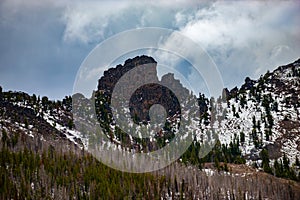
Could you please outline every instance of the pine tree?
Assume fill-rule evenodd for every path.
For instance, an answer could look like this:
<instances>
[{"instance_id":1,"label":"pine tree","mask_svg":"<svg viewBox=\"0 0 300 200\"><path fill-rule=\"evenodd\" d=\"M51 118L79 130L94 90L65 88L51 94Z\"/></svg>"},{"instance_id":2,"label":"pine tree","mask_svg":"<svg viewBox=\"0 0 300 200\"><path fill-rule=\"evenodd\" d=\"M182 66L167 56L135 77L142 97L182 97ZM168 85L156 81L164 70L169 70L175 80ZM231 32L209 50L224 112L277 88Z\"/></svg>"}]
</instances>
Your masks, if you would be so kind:
<instances>
[{"instance_id":1,"label":"pine tree","mask_svg":"<svg viewBox=\"0 0 300 200\"><path fill-rule=\"evenodd\" d=\"M256 119L254 115L252 118L253 129L254 128L256 128Z\"/></svg>"},{"instance_id":2,"label":"pine tree","mask_svg":"<svg viewBox=\"0 0 300 200\"><path fill-rule=\"evenodd\" d=\"M295 165L300 167L300 163L297 155L296 158Z\"/></svg>"},{"instance_id":3,"label":"pine tree","mask_svg":"<svg viewBox=\"0 0 300 200\"><path fill-rule=\"evenodd\" d=\"M73 120L71 118L68 122L68 127L69 129L73 129L74 125Z\"/></svg>"},{"instance_id":4,"label":"pine tree","mask_svg":"<svg viewBox=\"0 0 300 200\"><path fill-rule=\"evenodd\" d=\"M268 173L272 173L271 166L270 168L269 161L270 163L269 159L269 155L267 150L265 149L263 149L260 154L260 156L262 160L262 166L264 171Z\"/></svg>"},{"instance_id":5,"label":"pine tree","mask_svg":"<svg viewBox=\"0 0 300 200\"><path fill-rule=\"evenodd\" d=\"M258 136L257 133L256 128L253 128L252 132L252 136L253 142L256 148L260 147L259 146Z\"/></svg>"},{"instance_id":6,"label":"pine tree","mask_svg":"<svg viewBox=\"0 0 300 200\"><path fill-rule=\"evenodd\" d=\"M283 161L283 166L285 171L289 171L289 160L284 152Z\"/></svg>"},{"instance_id":7,"label":"pine tree","mask_svg":"<svg viewBox=\"0 0 300 200\"><path fill-rule=\"evenodd\" d=\"M217 170L220 171L220 165L219 160L217 156L215 156L214 159L214 165Z\"/></svg>"},{"instance_id":8,"label":"pine tree","mask_svg":"<svg viewBox=\"0 0 300 200\"><path fill-rule=\"evenodd\" d=\"M27 117L25 117L24 120L25 128L28 129L29 125Z\"/></svg>"},{"instance_id":9,"label":"pine tree","mask_svg":"<svg viewBox=\"0 0 300 200\"><path fill-rule=\"evenodd\" d=\"M245 136L244 132L240 132L240 140L242 144L243 145L245 141Z\"/></svg>"},{"instance_id":10,"label":"pine tree","mask_svg":"<svg viewBox=\"0 0 300 200\"><path fill-rule=\"evenodd\" d=\"M223 167L224 171L228 172L229 171L227 163L227 161L225 159L224 166Z\"/></svg>"},{"instance_id":11,"label":"pine tree","mask_svg":"<svg viewBox=\"0 0 300 200\"><path fill-rule=\"evenodd\" d=\"M281 163L278 163L277 158L274 162L274 175L277 177L282 177L283 175L282 167Z\"/></svg>"},{"instance_id":12,"label":"pine tree","mask_svg":"<svg viewBox=\"0 0 300 200\"><path fill-rule=\"evenodd\" d=\"M5 146L8 138L7 133L5 129L2 129L2 142L4 146Z\"/></svg>"}]
</instances>

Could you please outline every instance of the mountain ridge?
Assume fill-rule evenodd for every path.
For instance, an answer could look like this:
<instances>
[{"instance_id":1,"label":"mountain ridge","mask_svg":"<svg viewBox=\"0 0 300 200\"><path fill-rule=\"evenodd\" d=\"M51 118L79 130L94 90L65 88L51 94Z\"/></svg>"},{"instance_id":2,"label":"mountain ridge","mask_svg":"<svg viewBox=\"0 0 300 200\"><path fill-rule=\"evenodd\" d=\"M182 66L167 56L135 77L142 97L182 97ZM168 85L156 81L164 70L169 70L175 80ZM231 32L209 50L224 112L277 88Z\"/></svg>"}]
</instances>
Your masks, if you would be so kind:
<instances>
[{"instance_id":1,"label":"mountain ridge","mask_svg":"<svg viewBox=\"0 0 300 200\"><path fill-rule=\"evenodd\" d=\"M209 193L208 188L229 191L232 196L238 195L238 186L233 190L218 185L218 179L230 182L235 181L234 187L240 183L247 183L245 177L261 184L264 180L259 177L264 177L277 188L276 192L277 196L282 192L282 198L291 199L299 197L300 193L298 182L283 180L279 177L298 180L300 165L297 160L300 156L300 59L294 62L284 66L280 66L273 71L261 76L258 80L245 79L245 83L230 90L224 88L222 97L215 99L208 99L203 95L199 95L200 114L204 124L202 127L204 131L208 126L216 124L219 130L218 134L220 143L216 143L215 147L207 157L200 159L195 157L199 151L198 140L194 141L191 146L181 158L170 167L170 171L166 172L168 179L178 181L169 184L173 187L172 192L165 191L161 196L167 197L174 196L179 198L180 192L176 187L183 187L186 195L190 194L187 188L200 187L207 193L195 189L191 190L200 197L210 194L210 198L217 197ZM2 139L8 136L11 146L15 145L15 136L20 135L22 140L27 141L26 137L33 141L27 143L28 149L39 149L42 143L48 147L53 147L62 152L74 152L78 155L83 155L88 144L87 136L76 129L72 114L72 97L66 96L62 101L51 101L46 97L39 97L21 92L3 91L0 86L0 131ZM243 198L246 194L257 198L263 194L273 195L258 188L252 189L241 189ZM208 184L210 179L215 184L207 187L193 180L194 175ZM155 59L142 56L142 63L156 63ZM124 65L130 65L138 62L141 56L127 61ZM76 93L86 105L90 107L91 101ZM177 171L191 170L191 174L171 173L172 170ZM118 71L110 69L103 75L107 77ZM106 93L106 85L99 86L97 90ZM161 137L163 146L172 138ZM135 149L142 142L137 140L134 146L128 146ZM114 136L115 143L122 145L122 141ZM250 172L245 168L244 162L251 168ZM120 73L118 79L130 69ZM283 172L275 167L282 165ZM112 92L113 84L107 84ZM22 149L17 146L11 152ZM182 186L182 180L189 186ZM225 198L227 194L217 193ZM279 183L284 185L280 191ZM169 74L166 78L174 79ZM127 144L132 142L128 137ZM113 118L108 123L114 123ZM119 65L118 70L124 66ZM261 172L265 170L268 174ZM206 173L207 179L203 177ZM110 106L103 102L105 106Z\"/></svg>"}]
</instances>

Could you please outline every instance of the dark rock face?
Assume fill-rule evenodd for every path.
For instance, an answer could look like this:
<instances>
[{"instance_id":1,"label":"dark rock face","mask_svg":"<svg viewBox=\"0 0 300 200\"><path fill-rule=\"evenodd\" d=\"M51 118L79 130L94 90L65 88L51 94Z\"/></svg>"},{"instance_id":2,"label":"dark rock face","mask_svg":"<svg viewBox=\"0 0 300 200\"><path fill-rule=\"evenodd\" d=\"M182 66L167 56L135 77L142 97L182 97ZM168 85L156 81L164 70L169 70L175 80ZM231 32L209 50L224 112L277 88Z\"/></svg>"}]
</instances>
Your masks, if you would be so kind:
<instances>
[{"instance_id":1,"label":"dark rock face","mask_svg":"<svg viewBox=\"0 0 300 200\"><path fill-rule=\"evenodd\" d=\"M151 106L155 104L159 104L161 105L166 109L167 113L167 117L171 117L175 115L176 114L180 114L180 105L175 95L171 90L164 86L157 84L147 84L137 89L132 96L130 100L130 104L129 105L131 116L135 116L134 119L140 119L136 122L143 121L149 121L150 119L149 114L149 110Z\"/></svg>"},{"instance_id":2,"label":"dark rock face","mask_svg":"<svg viewBox=\"0 0 300 200\"><path fill-rule=\"evenodd\" d=\"M136 90L131 97L129 107L132 119L140 119L135 122L149 121L149 110L151 106L155 104L159 104L163 106L166 110L169 117L174 116L176 114L180 114L180 106L178 101L174 93L169 89L162 85L164 84L171 85L172 83L174 88L178 88L179 91L175 92L188 92L185 88L185 91L182 86L177 79L176 81L173 75L168 74L162 77L161 85L158 80L156 66L156 62L153 58L142 55L131 59L126 60L123 66L119 65L104 72L104 75L99 79L98 86L98 93L102 93L110 105L110 102L113 90L116 84L122 76L132 69L140 65L147 64L155 64L153 65L149 65L151 68L146 76L143 72L137 74L137 77L134 77L134 80L141 79L147 79L147 77L151 77L150 81L151 80L155 79L158 84L154 83L146 84ZM110 113L108 106L106 112Z\"/></svg>"},{"instance_id":3,"label":"dark rock face","mask_svg":"<svg viewBox=\"0 0 300 200\"><path fill-rule=\"evenodd\" d=\"M158 80L156 65L157 63L153 58L145 56L139 56L132 59L129 59L125 61L124 65L118 65L114 68L108 69L98 81L98 90L95 94L95 105L97 118L101 126L109 137L113 137L113 135L120 135L118 128L116 128L117 132L113 133L109 124L114 124L113 115L111 109L111 100L114 89L120 79L133 79L131 80L126 80L129 84L118 86L122 88L123 91L134 91L130 97L128 108L130 111L131 118L135 124L144 123L148 123L150 120L149 111L152 105L158 104L164 107L167 115L166 117L175 121L178 117L180 120L180 103L176 96L177 94L184 95L190 94L188 90L182 86L178 79L177 81L172 74L167 74L162 77L161 81ZM174 135L170 128L169 121L163 129L157 132L157 137L161 137L163 141L167 138L171 139ZM126 73L135 68L135 69L140 70L140 69L134 67L148 63L150 69L145 72L142 71L134 74L134 77L129 77L125 76ZM130 83L135 80L145 80L145 84L138 88L130 88L133 87ZM150 150L157 147L157 144L153 144L148 141L147 144L147 149ZM128 142L129 138L128 133L121 133L122 140ZM134 145L133 143L128 145Z\"/></svg>"},{"instance_id":4,"label":"dark rock face","mask_svg":"<svg viewBox=\"0 0 300 200\"><path fill-rule=\"evenodd\" d=\"M142 56L138 56L132 59L130 59L126 60L123 66L118 64L115 68L111 68L104 72L104 75L99 79L98 84L98 91L104 91L108 94L112 94L114 87L120 78L126 73L135 67L140 65L153 63L156 64L156 61L152 58L144 55ZM152 69L155 70L155 75L156 73L156 67Z\"/></svg>"}]
</instances>

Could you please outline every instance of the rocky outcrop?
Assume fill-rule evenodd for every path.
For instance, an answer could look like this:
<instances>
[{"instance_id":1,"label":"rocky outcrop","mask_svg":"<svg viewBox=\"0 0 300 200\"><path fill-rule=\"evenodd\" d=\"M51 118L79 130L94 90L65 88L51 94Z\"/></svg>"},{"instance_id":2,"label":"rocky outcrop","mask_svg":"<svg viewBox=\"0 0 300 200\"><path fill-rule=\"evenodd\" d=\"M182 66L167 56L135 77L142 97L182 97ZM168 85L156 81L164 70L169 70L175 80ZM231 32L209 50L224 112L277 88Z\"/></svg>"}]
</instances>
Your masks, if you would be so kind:
<instances>
[{"instance_id":1,"label":"rocky outcrop","mask_svg":"<svg viewBox=\"0 0 300 200\"><path fill-rule=\"evenodd\" d=\"M119 79L129 71L134 68L140 65L147 64L154 64L148 66L152 69L147 70L146 74L143 72L137 73L133 80L129 80L128 82L141 79L146 79L145 83L149 79L150 84L146 84L136 89L132 95L130 99L129 107L132 119L136 119L136 123L143 121L149 121L149 110L151 106L155 104L159 104L163 106L167 112L167 116L170 117L174 116L176 114L180 114L180 105L176 96L167 86L178 89L175 93L185 95L183 94L188 94L188 90L183 88L179 81L174 78L174 75L170 74L167 74L163 76L161 81L158 80L156 66L156 62L153 58L143 55L125 61L124 65L118 65L114 68L109 69L105 71L103 76L99 79L98 86L98 94L101 93L105 95L102 95L106 98L106 102L110 102L113 90ZM104 112L110 112L110 108L105 108L108 109ZM158 83L151 83L151 79L152 80ZM129 83L126 87L131 87Z\"/></svg>"}]
</instances>

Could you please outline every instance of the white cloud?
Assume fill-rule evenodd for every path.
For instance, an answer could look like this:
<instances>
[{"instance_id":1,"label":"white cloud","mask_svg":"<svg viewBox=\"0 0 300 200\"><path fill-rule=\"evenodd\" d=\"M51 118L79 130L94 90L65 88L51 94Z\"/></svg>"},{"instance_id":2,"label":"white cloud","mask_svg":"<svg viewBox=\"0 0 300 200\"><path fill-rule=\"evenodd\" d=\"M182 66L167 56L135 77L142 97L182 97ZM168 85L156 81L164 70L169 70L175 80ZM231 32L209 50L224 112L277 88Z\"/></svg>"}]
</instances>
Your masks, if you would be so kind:
<instances>
[{"instance_id":1,"label":"white cloud","mask_svg":"<svg viewBox=\"0 0 300 200\"><path fill-rule=\"evenodd\" d=\"M299 25L300 17L299 11L300 5L297 1L279 1L275 3L270 1L228 2L216 2L176 1L105 1L56 1L48 0L44 1L32 0L25 1L17 0L2 0L0 4L0 27L3 34L6 30L6 37L2 40L8 42L7 38L13 41L11 45L21 50L17 41L22 42L30 48L35 48L32 44L37 43L41 46L50 42L59 45L58 49L62 47L66 48L65 52L74 51L87 51L103 40L122 31L137 28L154 26L175 29L197 42L211 55L221 71L225 86L230 87L241 84L246 76L254 78L277 66L291 62L300 56L300 29ZM166 61L169 66L179 62L166 54L156 54L152 51L154 58ZM46 58L50 52L34 50L42 54L39 58L44 65L52 69L53 65ZM196 79L191 71L187 70L191 83L197 83ZM125 45L131 45L135 42L135 38L119 42ZM46 19L42 24L35 24L31 18L37 18ZM37 35L37 38L28 37L24 34L24 29L32 31L29 35ZM38 34L41 26L45 28L47 34ZM28 57L27 61L34 61L32 57ZM80 65L73 62L72 67ZM168 43L172 44L172 37ZM144 40L149 40L148 35ZM189 49L192 54L194 49ZM31 63L32 67L36 63ZM44 27L52 27L48 29Z\"/></svg>"},{"instance_id":2,"label":"white cloud","mask_svg":"<svg viewBox=\"0 0 300 200\"><path fill-rule=\"evenodd\" d=\"M65 22L66 26L64 34L64 41L79 41L85 43L96 41L100 41L104 39L104 31L110 28L110 22L111 18L121 14L129 5L121 2L117 3L111 2L103 2L95 2L75 3L75 5L69 5L66 9L63 18Z\"/></svg>"},{"instance_id":3,"label":"white cloud","mask_svg":"<svg viewBox=\"0 0 300 200\"><path fill-rule=\"evenodd\" d=\"M197 42L208 51L211 56L217 63L224 76L225 82L232 84L232 75L239 75L240 78L248 75L255 78L269 69L294 60L300 55L299 38L300 33L299 22L299 14L296 14L298 5L297 2L252 2L216 2L211 6L200 9L195 13L185 13L179 12L175 14L176 18L176 24L182 24L179 28L182 33ZM186 24L181 23L187 19L189 19ZM240 81L233 84L239 84Z\"/></svg>"},{"instance_id":4,"label":"white cloud","mask_svg":"<svg viewBox=\"0 0 300 200\"><path fill-rule=\"evenodd\" d=\"M299 22L299 14L295 14L298 6L296 2L279 2L273 3L268 1L260 2L224 2L204 3L196 5L190 2L185 5L181 0L177 6L176 3L151 1L143 4L137 1L124 1L121 3L99 3L80 4L69 6L65 13L64 18L66 24L66 28L64 38L67 41L77 41L85 43L94 42L98 42L121 31L138 27L156 26L177 29L182 33L197 42L209 53L220 69L226 86L230 87L240 84L244 79L246 75L255 78L278 65L293 61L300 55L300 48L296 41L299 41L300 30L297 25ZM179 61L167 55L168 54L153 54L159 60L166 62L163 64L174 65ZM172 45L172 37L168 43ZM294 12L294 16L290 14Z\"/></svg>"},{"instance_id":5,"label":"white cloud","mask_svg":"<svg viewBox=\"0 0 300 200\"><path fill-rule=\"evenodd\" d=\"M189 12L202 5L207 4L206 2L198 3L190 0L188 1L181 0L171 1L160 1L156 0L148 1L136 1L90 1L78 2L74 4L68 4L67 8L63 16L63 19L66 25L64 36L65 41L76 41L85 43L92 42L99 42L104 39L117 33L125 30L144 27L154 27L175 28L182 24L185 24L185 21L179 21L176 24L175 19L179 20L179 15L175 16L178 11Z\"/></svg>"}]
</instances>

